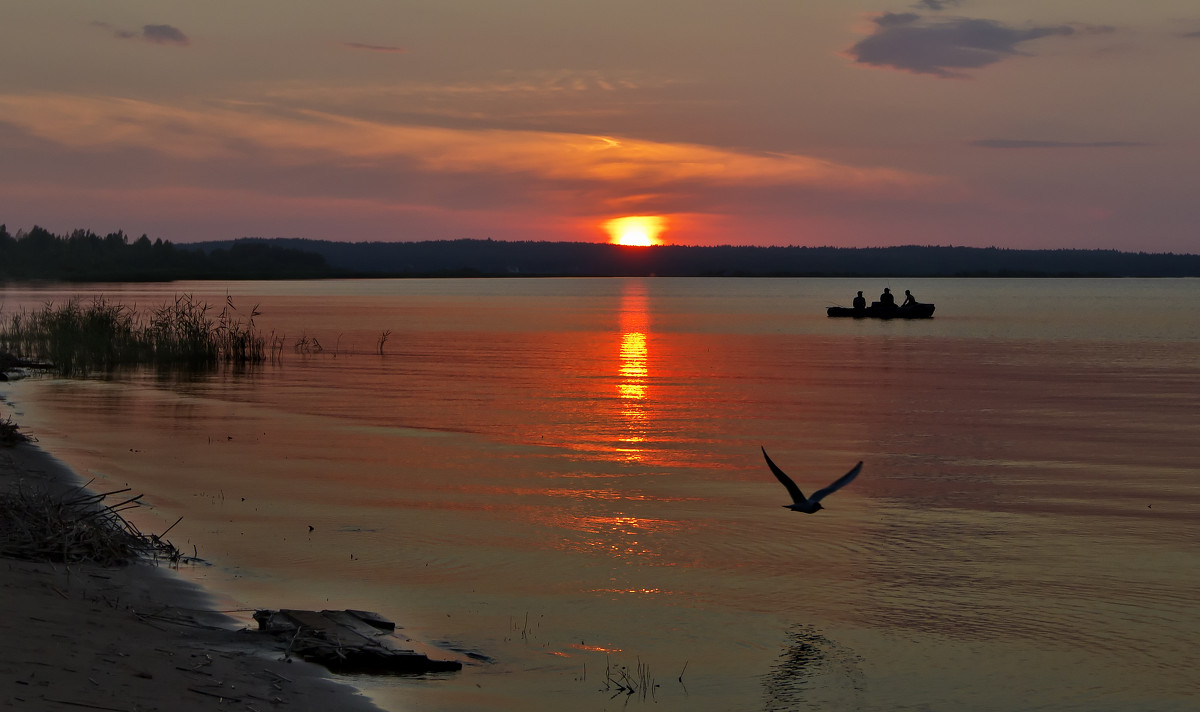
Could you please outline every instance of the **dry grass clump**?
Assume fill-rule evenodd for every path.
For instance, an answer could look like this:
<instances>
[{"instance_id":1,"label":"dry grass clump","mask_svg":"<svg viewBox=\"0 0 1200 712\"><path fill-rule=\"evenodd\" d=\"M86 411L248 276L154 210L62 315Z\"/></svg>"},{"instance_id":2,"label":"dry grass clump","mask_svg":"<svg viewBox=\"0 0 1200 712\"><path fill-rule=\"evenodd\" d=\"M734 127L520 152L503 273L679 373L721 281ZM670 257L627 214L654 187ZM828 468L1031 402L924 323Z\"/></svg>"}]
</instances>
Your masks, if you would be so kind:
<instances>
[{"instance_id":1,"label":"dry grass clump","mask_svg":"<svg viewBox=\"0 0 1200 712\"><path fill-rule=\"evenodd\" d=\"M0 446L11 447L21 443L30 441L30 437L20 432L19 427L10 416L0 421Z\"/></svg>"},{"instance_id":2,"label":"dry grass clump","mask_svg":"<svg viewBox=\"0 0 1200 712\"><path fill-rule=\"evenodd\" d=\"M0 495L0 556L28 560L67 563L93 563L105 566L122 566L137 559L178 563L183 557L178 549L160 536L144 534L120 515L121 511L137 506L142 495L127 498L113 505L103 504L109 496L127 493L128 489L94 495L81 488L62 494L52 494L44 490L19 486Z\"/></svg>"},{"instance_id":3,"label":"dry grass clump","mask_svg":"<svg viewBox=\"0 0 1200 712\"><path fill-rule=\"evenodd\" d=\"M142 314L132 308L97 296L88 304L73 299L59 306L47 304L41 310L14 314L0 326L0 344L25 357L49 361L60 374L67 376L143 364L200 368L226 363L241 365L260 363L267 359L267 341L254 327L255 307L243 319L228 296L225 306L215 314L208 304L185 294L177 297L174 302Z\"/></svg>"}]
</instances>

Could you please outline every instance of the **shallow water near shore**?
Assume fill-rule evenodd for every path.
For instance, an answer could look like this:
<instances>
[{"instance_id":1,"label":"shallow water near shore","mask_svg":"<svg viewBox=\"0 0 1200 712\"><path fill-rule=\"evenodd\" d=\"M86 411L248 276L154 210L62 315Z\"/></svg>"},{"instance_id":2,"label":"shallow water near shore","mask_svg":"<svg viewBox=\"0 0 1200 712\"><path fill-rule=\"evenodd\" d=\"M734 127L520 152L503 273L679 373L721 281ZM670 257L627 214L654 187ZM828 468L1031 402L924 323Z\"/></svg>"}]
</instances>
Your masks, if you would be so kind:
<instances>
[{"instance_id":1,"label":"shallow water near shore","mask_svg":"<svg viewBox=\"0 0 1200 712\"><path fill-rule=\"evenodd\" d=\"M883 287L869 279L511 279L77 285L0 289L4 312L95 294L147 309L183 293L260 312L256 325L288 341L278 360L256 369L185 376L140 370L85 380L34 378L0 387L21 428L98 487L128 486L146 495L138 526L157 532L184 516L168 538L212 563L185 571L233 608L365 608L396 619L408 634L469 661L463 673L428 679L358 680L386 710L599 710L648 708L676 710L1186 710L1200 693L1196 592L1200 581L1200 280L912 280L895 286L937 304L935 319L909 322L827 319L823 307ZM807 491L824 485L863 459L863 474L812 517L783 510L787 495L764 466L760 446ZM623 669L646 690L629 696L606 681ZM321 343L319 353L292 348L301 336Z\"/></svg>"}]
</instances>

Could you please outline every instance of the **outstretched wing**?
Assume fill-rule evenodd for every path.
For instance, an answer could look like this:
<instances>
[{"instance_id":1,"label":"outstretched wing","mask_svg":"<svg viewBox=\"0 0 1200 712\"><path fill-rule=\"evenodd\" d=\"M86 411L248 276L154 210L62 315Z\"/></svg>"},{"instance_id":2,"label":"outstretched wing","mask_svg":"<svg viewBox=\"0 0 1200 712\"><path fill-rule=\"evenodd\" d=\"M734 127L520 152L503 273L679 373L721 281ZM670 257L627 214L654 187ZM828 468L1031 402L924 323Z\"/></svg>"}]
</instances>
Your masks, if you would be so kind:
<instances>
[{"instance_id":1,"label":"outstretched wing","mask_svg":"<svg viewBox=\"0 0 1200 712\"><path fill-rule=\"evenodd\" d=\"M828 486L817 491L811 496L811 501L818 502L830 494L841 488L853 480L859 473L863 464L861 461L847 473Z\"/></svg>"},{"instance_id":2,"label":"outstretched wing","mask_svg":"<svg viewBox=\"0 0 1200 712\"><path fill-rule=\"evenodd\" d=\"M767 464L774 475L783 485L786 489L791 497L794 503L805 503L807 499L796 485L770 458L765 451L765 447L760 446Z\"/></svg>"}]
</instances>

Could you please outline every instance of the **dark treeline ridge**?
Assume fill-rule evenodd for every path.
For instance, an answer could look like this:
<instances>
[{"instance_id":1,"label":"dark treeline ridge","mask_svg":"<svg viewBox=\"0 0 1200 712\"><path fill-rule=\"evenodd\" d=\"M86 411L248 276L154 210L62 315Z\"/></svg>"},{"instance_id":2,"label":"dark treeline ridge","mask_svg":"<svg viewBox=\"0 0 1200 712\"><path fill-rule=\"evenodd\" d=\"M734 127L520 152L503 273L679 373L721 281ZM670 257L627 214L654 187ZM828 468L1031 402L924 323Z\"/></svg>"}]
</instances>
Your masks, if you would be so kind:
<instances>
[{"instance_id":1,"label":"dark treeline ridge","mask_svg":"<svg viewBox=\"0 0 1200 712\"><path fill-rule=\"evenodd\" d=\"M0 281L46 280L59 281L165 281L183 279L313 279L337 277L677 276L1028 277L1200 277L1200 255L1102 250L1027 250L940 246L907 246L868 248L726 246L682 246L628 247L602 243L512 241L469 239L413 242L342 242L288 238L255 238L177 245L143 235L134 241L121 231L101 236L83 229L59 237L40 227L12 235L0 224Z\"/></svg>"},{"instance_id":2,"label":"dark treeline ridge","mask_svg":"<svg viewBox=\"0 0 1200 712\"><path fill-rule=\"evenodd\" d=\"M332 269L359 276L753 276L1004 277L1200 277L1200 255L1162 253L1122 252L1114 250L1026 250L940 246L907 246L872 248L725 246L706 247L688 246L631 247L600 243L558 242L516 242L472 239L414 242L341 242L278 238L245 238L232 243L261 242L319 254ZM205 250L229 247L229 241L197 244Z\"/></svg>"},{"instance_id":3,"label":"dark treeline ridge","mask_svg":"<svg viewBox=\"0 0 1200 712\"><path fill-rule=\"evenodd\" d=\"M332 276L334 272L317 253L254 240L232 242L219 249L203 250L189 246L177 246L159 239L152 241L145 235L133 241L122 231L100 236L88 230L76 230L68 235L58 236L38 226L11 236L5 225L0 225L0 281L41 280L77 282L96 281L167 281L181 279L247 279L316 278Z\"/></svg>"}]
</instances>

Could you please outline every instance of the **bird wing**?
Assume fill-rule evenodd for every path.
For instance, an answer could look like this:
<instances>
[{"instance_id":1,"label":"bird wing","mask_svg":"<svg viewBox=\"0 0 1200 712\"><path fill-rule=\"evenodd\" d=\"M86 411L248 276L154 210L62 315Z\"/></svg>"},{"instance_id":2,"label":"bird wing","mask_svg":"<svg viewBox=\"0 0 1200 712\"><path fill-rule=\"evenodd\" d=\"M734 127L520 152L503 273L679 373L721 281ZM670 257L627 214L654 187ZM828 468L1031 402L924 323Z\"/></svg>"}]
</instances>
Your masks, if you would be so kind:
<instances>
[{"instance_id":1,"label":"bird wing","mask_svg":"<svg viewBox=\"0 0 1200 712\"><path fill-rule=\"evenodd\" d=\"M767 464L774 475L783 485L786 488L794 503L802 503L807 501L807 499L798 487L770 458L765 451L763 446L762 451Z\"/></svg>"},{"instance_id":2,"label":"bird wing","mask_svg":"<svg viewBox=\"0 0 1200 712\"><path fill-rule=\"evenodd\" d=\"M859 473L863 464L860 460L851 470L828 486L813 493L810 499L813 502L818 502L830 494L841 488L853 480Z\"/></svg>"}]
</instances>

